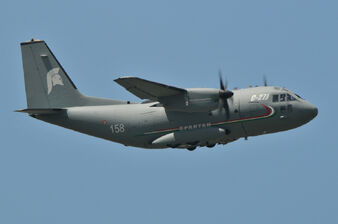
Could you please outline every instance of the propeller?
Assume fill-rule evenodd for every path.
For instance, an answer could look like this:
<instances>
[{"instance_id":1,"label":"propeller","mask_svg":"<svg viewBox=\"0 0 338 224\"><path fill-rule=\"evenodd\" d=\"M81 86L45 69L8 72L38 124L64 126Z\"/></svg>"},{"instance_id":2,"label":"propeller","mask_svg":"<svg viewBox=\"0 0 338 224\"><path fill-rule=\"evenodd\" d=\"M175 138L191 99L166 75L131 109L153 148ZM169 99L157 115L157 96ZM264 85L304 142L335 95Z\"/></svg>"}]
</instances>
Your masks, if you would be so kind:
<instances>
[{"instance_id":1,"label":"propeller","mask_svg":"<svg viewBox=\"0 0 338 224\"><path fill-rule=\"evenodd\" d=\"M220 87L219 95L221 102L222 100L222 105L225 110L226 114L226 118L229 119L230 115L228 100L230 98L233 96L233 92L228 90L227 91L228 82L226 79L225 85L224 85L222 77L222 73L220 69L219 71L219 75Z\"/></svg>"},{"instance_id":2,"label":"propeller","mask_svg":"<svg viewBox=\"0 0 338 224\"><path fill-rule=\"evenodd\" d=\"M263 80L264 86L267 86L267 79L265 73L263 76Z\"/></svg>"}]
</instances>

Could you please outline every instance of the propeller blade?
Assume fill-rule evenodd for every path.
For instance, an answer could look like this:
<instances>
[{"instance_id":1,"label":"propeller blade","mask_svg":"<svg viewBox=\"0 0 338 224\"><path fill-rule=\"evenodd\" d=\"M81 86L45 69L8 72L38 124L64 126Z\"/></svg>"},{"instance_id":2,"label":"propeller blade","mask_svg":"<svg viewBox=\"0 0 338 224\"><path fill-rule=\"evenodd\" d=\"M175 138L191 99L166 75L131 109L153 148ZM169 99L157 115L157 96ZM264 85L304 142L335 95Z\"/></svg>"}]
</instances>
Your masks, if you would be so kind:
<instances>
[{"instance_id":1,"label":"propeller blade","mask_svg":"<svg viewBox=\"0 0 338 224\"><path fill-rule=\"evenodd\" d=\"M264 86L267 86L267 80L266 75L263 75L263 80Z\"/></svg>"},{"instance_id":2,"label":"propeller blade","mask_svg":"<svg viewBox=\"0 0 338 224\"><path fill-rule=\"evenodd\" d=\"M220 88L219 96L220 98L220 105L219 109L221 112L221 105L225 110L227 121L230 117L230 111L228 101L228 99L232 97L234 92L227 90L228 84L227 78L225 84L225 86L223 82L222 73L220 69L218 73L219 74Z\"/></svg>"},{"instance_id":3,"label":"propeller blade","mask_svg":"<svg viewBox=\"0 0 338 224\"><path fill-rule=\"evenodd\" d=\"M221 70L219 70L219 74L220 88L221 90L225 90L227 88L225 88L223 83L222 74Z\"/></svg>"},{"instance_id":4,"label":"propeller blade","mask_svg":"<svg viewBox=\"0 0 338 224\"><path fill-rule=\"evenodd\" d=\"M224 106L223 104L226 114L227 121L229 119L230 115L229 107L227 99L226 99L222 101L225 103L224 104Z\"/></svg>"},{"instance_id":5,"label":"propeller blade","mask_svg":"<svg viewBox=\"0 0 338 224\"><path fill-rule=\"evenodd\" d=\"M222 72L223 71L219 70L219 74L220 84L220 88L223 90L227 90L228 85L228 81L226 78L225 82L225 84L224 86L223 80L222 76L223 78Z\"/></svg>"}]
</instances>

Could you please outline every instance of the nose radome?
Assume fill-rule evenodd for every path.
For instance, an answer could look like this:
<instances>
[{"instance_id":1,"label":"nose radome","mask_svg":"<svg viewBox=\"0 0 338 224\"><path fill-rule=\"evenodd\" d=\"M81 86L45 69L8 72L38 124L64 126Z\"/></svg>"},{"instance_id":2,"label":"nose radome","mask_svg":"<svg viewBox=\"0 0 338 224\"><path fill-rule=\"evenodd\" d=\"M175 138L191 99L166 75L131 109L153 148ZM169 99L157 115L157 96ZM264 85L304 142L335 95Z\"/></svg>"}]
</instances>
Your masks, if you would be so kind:
<instances>
[{"instance_id":1,"label":"nose radome","mask_svg":"<svg viewBox=\"0 0 338 224\"><path fill-rule=\"evenodd\" d=\"M308 115L309 113L310 119L311 120L317 116L318 112L318 108L312 104L310 103L309 102L306 108Z\"/></svg>"},{"instance_id":2,"label":"nose radome","mask_svg":"<svg viewBox=\"0 0 338 224\"><path fill-rule=\"evenodd\" d=\"M313 112L313 118L317 116L318 114L318 108L316 107L314 107Z\"/></svg>"}]
</instances>

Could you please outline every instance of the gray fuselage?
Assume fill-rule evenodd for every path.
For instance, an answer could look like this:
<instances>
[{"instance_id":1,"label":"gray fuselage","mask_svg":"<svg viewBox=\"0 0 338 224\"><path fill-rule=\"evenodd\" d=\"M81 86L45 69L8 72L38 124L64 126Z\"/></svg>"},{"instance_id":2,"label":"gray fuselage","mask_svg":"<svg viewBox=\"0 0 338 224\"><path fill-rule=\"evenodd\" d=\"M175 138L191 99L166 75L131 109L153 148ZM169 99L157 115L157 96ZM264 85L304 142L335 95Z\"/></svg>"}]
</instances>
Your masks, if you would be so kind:
<instances>
[{"instance_id":1,"label":"gray fuselage","mask_svg":"<svg viewBox=\"0 0 338 224\"><path fill-rule=\"evenodd\" d=\"M283 88L266 86L268 87L256 87L237 90L232 90L234 94L230 102L230 118L226 119L224 108L215 109L209 112L196 112L190 113L186 112L168 111L159 102L141 103L129 103L113 105L70 107L64 113L48 115L38 115L34 116L38 119L93 136L120 143L125 145L146 148L164 148L168 147L177 148L185 148L199 146L212 146L217 143L220 144L225 144L243 137L254 136L288 130L298 127L310 121L317 115L318 111L316 107L292 92ZM216 130L226 130L225 134L217 135ZM171 144L166 144L170 133L176 134L171 136ZM155 141L165 135L168 135L167 139Z\"/></svg>"}]
</instances>

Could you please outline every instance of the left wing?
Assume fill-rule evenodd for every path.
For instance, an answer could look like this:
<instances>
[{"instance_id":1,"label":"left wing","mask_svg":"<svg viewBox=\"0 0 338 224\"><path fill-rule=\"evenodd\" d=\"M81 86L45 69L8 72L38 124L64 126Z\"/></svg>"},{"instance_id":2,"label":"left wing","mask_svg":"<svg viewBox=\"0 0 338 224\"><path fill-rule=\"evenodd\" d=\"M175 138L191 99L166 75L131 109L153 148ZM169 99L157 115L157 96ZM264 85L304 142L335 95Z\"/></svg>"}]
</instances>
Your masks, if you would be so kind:
<instances>
[{"instance_id":1,"label":"left wing","mask_svg":"<svg viewBox=\"0 0 338 224\"><path fill-rule=\"evenodd\" d=\"M135 77L123 77L113 80L138 97L142 99L148 99L158 101L162 98L171 96L180 95L186 94L188 92L184 89L183 89L154 82Z\"/></svg>"}]
</instances>

